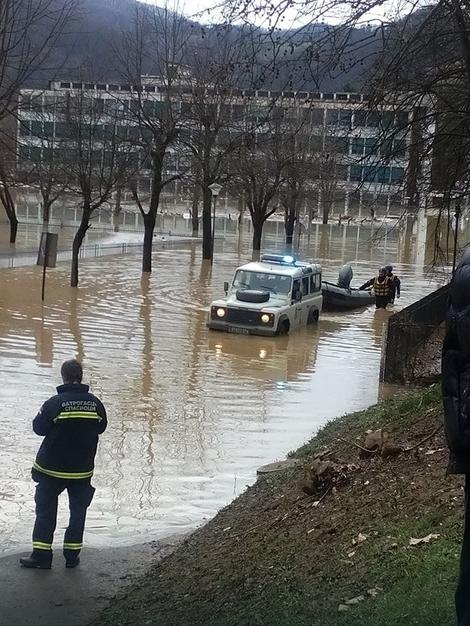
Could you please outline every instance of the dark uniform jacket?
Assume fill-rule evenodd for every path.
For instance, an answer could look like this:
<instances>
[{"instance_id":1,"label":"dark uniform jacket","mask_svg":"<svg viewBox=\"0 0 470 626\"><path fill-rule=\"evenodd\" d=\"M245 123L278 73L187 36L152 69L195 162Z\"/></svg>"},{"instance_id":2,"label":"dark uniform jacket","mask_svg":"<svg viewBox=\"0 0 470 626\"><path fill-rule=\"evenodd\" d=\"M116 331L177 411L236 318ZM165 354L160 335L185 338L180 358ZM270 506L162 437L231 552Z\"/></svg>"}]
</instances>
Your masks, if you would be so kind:
<instances>
[{"instance_id":1,"label":"dark uniform jacket","mask_svg":"<svg viewBox=\"0 0 470 626\"><path fill-rule=\"evenodd\" d=\"M446 325L446 334L443 346L442 365L442 385L446 434L450 452L449 467L449 472L457 474L470 474L470 249L464 256L456 271L450 287L450 294Z\"/></svg>"},{"instance_id":2,"label":"dark uniform jacket","mask_svg":"<svg viewBox=\"0 0 470 626\"><path fill-rule=\"evenodd\" d=\"M99 434L103 433L107 426L107 420L105 408L99 399L89 392L89 386L82 384L60 385L57 389L57 394L46 401L33 421L33 430L37 434L45 437L39 450L33 468L33 477L37 479L44 475L55 478L64 479L89 479L93 474L95 457Z\"/></svg>"},{"instance_id":3,"label":"dark uniform jacket","mask_svg":"<svg viewBox=\"0 0 470 626\"><path fill-rule=\"evenodd\" d=\"M392 301L395 300L395 297L400 297L401 293L401 282L399 278L393 274L388 277L391 279L390 288L390 298Z\"/></svg>"}]
</instances>

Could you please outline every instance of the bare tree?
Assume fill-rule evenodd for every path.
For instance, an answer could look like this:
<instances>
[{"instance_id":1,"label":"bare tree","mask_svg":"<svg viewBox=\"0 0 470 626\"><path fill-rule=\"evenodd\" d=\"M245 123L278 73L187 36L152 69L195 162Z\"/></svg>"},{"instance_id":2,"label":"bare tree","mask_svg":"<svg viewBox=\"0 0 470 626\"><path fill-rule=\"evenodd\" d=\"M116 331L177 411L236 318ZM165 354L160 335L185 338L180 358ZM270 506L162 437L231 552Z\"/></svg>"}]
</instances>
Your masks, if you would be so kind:
<instances>
[{"instance_id":1,"label":"bare tree","mask_svg":"<svg viewBox=\"0 0 470 626\"><path fill-rule=\"evenodd\" d=\"M70 172L68 164L63 158L64 152L60 145L67 142L66 131L67 125L63 122L54 123L56 110L59 114L64 109L65 101L62 95L58 94L56 98L48 96L48 100L53 102L43 105L41 93L32 90L22 94L19 104L20 109L27 111L31 105L35 105L34 121L20 116L17 141L18 155L16 174L18 183L27 184L38 190L41 197L43 224L43 229L47 231L52 205L70 189Z\"/></svg>"},{"instance_id":2,"label":"bare tree","mask_svg":"<svg viewBox=\"0 0 470 626\"><path fill-rule=\"evenodd\" d=\"M178 151L178 141L182 123L181 113L183 93L190 85L186 67L182 64L190 31L187 20L180 14L167 8L143 6L136 8L135 20L131 31L124 35L119 51L120 71L126 81L133 89L130 99L125 102L125 117L130 126L130 142L137 148L144 169L148 171L150 182L150 199L147 207L136 179L131 183L131 190L144 222L144 241L142 265L142 272L152 272L152 250L154 230L162 191L182 175L181 167L171 168L171 159ZM144 75L149 68L153 68L159 72L158 80Z\"/></svg>"},{"instance_id":3,"label":"bare tree","mask_svg":"<svg viewBox=\"0 0 470 626\"><path fill-rule=\"evenodd\" d=\"M67 23L71 20L75 6L75 0L67 0L60 2L53 0L1 0L0 5L0 123L14 113L17 107L19 91L31 80L40 78L40 73L55 46ZM6 176L2 176L2 195L5 201L4 205L10 224L10 243L16 242L18 222L11 192L7 190ZM1 169L5 174L6 167L4 163ZM52 68L48 68L49 74Z\"/></svg>"},{"instance_id":4,"label":"bare tree","mask_svg":"<svg viewBox=\"0 0 470 626\"><path fill-rule=\"evenodd\" d=\"M229 179L229 165L231 156L240 144L241 130L245 120L246 108L240 97L241 92L239 88L244 67L245 51L243 47L243 34L227 24L208 33L202 28L199 33L188 46L188 52L191 56L192 86L191 92L184 104L185 126L179 142L191 152L192 173L193 183L199 187L202 199L203 259L212 259L212 234L211 211L212 195L209 187L214 183L226 185ZM193 214L195 224L197 215Z\"/></svg>"},{"instance_id":5,"label":"bare tree","mask_svg":"<svg viewBox=\"0 0 470 626\"><path fill-rule=\"evenodd\" d=\"M239 150L237 161L240 184L244 191L253 226L253 252L260 252L264 223L278 210L280 190L285 181L288 166L294 161L294 142L292 137L288 137L283 133L281 120L274 118L268 113L265 124L256 131L248 132L244 135L242 145Z\"/></svg>"},{"instance_id":6,"label":"bare tree","mask_svg":"<svg viewBox=\"0 0 470 626\"><path fill-rule=\"evenodd\" d=\"M63 120L67 127L68 141L55 148L67 164L72 188L81 198L81 220L73 241L72 250L71 283L72 288L78 286L78 274L79 252L95 211L110 200L112 193L135 173L134 166L133 151L126 139L127 132L125 122L115 107L105 112L103 99L98 99L84 89L80 89L69 94L64 105Z\"/></svg>"}]
</instances>

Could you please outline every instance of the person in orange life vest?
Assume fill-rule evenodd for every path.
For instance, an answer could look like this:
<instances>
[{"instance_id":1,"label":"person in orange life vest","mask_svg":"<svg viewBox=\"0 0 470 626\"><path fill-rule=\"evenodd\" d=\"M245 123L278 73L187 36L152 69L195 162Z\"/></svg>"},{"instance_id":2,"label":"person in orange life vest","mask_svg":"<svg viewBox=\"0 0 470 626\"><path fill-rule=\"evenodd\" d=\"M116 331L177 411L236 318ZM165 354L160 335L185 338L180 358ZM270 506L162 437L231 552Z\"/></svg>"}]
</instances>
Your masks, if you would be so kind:
<instances>
[{"instance_id":1,"label":"person in orange life vest","mask_svg":"<svg viewBox=\"0 0 470 626\"><path fill-rule=\"evenodd\" d=\"M89 392L89 386L82 384L82 366L77 360L70 360L63 363L61 373L64 384L57 388L57 394L46 401L33 421L33 431L44 438L32 467L32 478L37 483L35 496L36 510L36 519L33 531L33 551L29 557L20 559L20 563L24 568L50 569L52 562L52 545L56 522L59 494L66 489L68 493L70 515L69 524L65 532L63 547L66 568L77 567L82 544L86 513L95 491L91 484L99 435L103 433L108 425L105 408L99 399Z\"/></svg>"},{"instance_id":2,"label":"person in orange life vest","mask_svg":"<svg viewBox=\"0 0 470 626\"><path fill-rule=\"evenodd\" d=\"M390 300L390 294L392 282L390 278L387 274L386 269L384 267L380 268L378 276L371 279L358 288L361 290L367 289L369 287L373 287L376 301L376 308L386 309L387 305Z\"/></svg>"}]
</instances>

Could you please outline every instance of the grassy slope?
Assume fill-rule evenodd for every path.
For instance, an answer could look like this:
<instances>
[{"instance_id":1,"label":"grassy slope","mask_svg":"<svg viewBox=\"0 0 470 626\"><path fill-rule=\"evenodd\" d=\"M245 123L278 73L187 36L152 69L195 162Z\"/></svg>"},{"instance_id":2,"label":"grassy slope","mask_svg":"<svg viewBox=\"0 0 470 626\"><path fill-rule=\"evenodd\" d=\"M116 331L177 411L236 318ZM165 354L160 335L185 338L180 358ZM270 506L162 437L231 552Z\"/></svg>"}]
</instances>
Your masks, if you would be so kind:
<instances>
[{"instance_id":1,"label":"grassy slope","mask_svg":"<svg viewBox=\"0 0 470 626\"><path fill-rule=\"evenodd\" d=\"M291 470L262 479L217 515L215 519L187 539L180 548L112 606L96 623L117 625L132 624L229 626L233 625L386 626L398 625L445 626L453 623L452 606L460 536L462 500L461 480L445 476L446 455L442 431L418 450L389 461L378 459L358 462L355 446L337 440L361 438L366 428L386 427L394 442L409 445L421 441L441 421L438 388L432 387L389 400L364 412L348 416L329 424L309 443L292 454L308 460L322 448L333 450L338 458L358 465L348 484L331 493L317 507L301 490L302 469ZM408 539L437 533L441 536L428 544L410 548ZM362 594L366 599L344 613L338 611L339 604ZM368 537L361 544L352 545L359 532Z\"/></svg>"}]
</instances>

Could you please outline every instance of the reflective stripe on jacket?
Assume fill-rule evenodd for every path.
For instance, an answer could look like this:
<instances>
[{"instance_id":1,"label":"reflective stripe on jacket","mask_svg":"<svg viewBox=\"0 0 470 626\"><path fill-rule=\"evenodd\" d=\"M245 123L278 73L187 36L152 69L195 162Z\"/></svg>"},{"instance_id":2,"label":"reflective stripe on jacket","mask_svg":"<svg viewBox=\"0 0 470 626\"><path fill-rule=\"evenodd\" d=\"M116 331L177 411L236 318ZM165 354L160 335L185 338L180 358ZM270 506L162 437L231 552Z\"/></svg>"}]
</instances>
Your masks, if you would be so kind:
<instances>
[{"instance_id":1,"label":"reflective stripe on jacket","mask_svg":"<svg viewBox=\"0 0 470 626\"><path fill-rule=\"evenodd\" d=\"M93 474L95 457L98 441L98 436L107 428L107 420L105 408L99 399L90 393L87 385L79 384L58 386L57 394L46 401L33 421L33 429L36 434L44 436L33 467L34 476L41 474L49 477L69 480L89 479Z\"/></svg>"}]
</instances>

